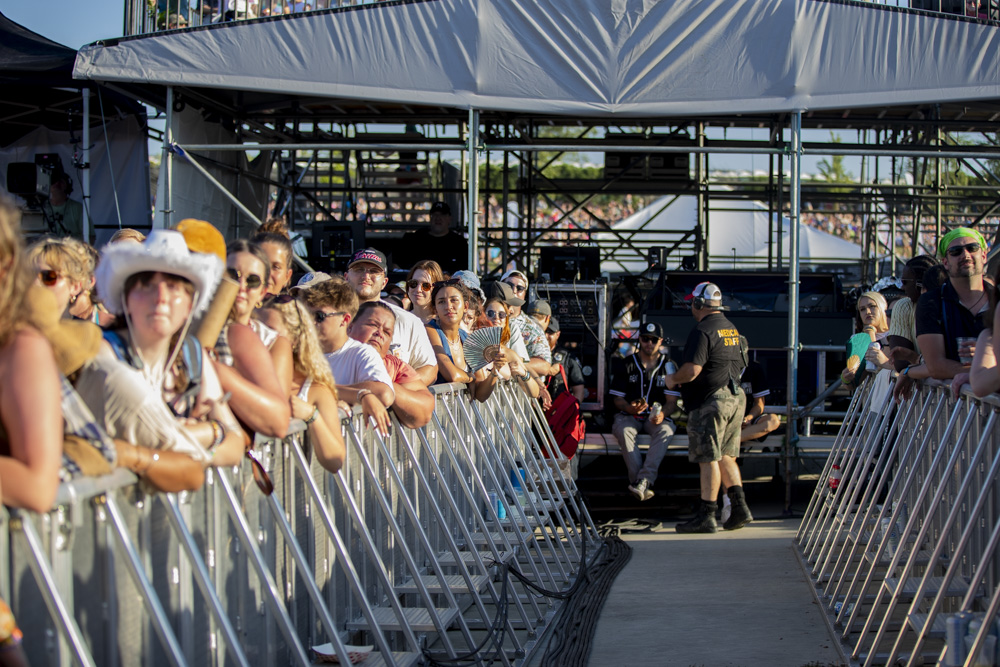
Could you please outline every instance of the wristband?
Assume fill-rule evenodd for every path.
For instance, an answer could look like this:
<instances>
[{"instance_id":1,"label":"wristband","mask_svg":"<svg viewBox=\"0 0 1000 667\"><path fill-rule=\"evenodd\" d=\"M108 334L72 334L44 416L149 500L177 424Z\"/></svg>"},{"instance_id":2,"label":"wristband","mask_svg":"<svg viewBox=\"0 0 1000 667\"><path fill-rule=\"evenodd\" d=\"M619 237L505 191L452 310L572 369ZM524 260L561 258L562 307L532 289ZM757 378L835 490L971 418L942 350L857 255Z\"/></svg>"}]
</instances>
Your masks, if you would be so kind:
<instances>
[{"instance_id":1,"label":"wristband","mask_svg":"<svg viewBox=\"0 0 1000 667\"><path fill-rule=\"evenodd\" d=\"M907 376L908 378L908 371L913 367L911 366L906 366L908 367L904 368L901 374L903 376Z\"/></svg>"},{"instance_id":2,"label":"wristband","mask_svg":"<svg viewBox=\"0 0 1000 667\"><path fill-rule=\"evenodd\" d=\"M222 424L218 419L211 419L209 423L210 423L213 433L213 441L209 449L213 449L221 444L225 438L226 434L226 430Z\"/></svg>"},{"instance_id":3,"label":"wristband","mask_svg":"<svg viewBox=\"0 0 1000 667\"><path fill-rule=\"evenodd\" d=\"M314 406L314 410L311 416L304 420L305 424L310 425L314 423L320 415L319 408Z\"/></svg>"},{"instance_id":4,"label":"wristband","mask_svg":"<svg viewBox=\"0 0 1000 667\"><path fill-rule=\"evenodd\" d=\"M372 395L372 391L364 388L357 391L357 400L360 402L364 397L368 395Z\"/></svg>"}]
</instances>

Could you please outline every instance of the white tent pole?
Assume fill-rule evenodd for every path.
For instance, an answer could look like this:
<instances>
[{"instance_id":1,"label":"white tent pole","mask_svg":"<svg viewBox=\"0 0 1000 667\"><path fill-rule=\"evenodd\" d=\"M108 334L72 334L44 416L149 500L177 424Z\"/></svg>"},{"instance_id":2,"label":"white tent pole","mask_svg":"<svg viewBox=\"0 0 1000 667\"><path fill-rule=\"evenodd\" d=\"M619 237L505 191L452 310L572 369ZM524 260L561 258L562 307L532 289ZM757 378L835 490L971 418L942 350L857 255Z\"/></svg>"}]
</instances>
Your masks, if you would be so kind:
<instances>
[{"instance_id":1,"label":"white tent pole","mask_svg":"<svg viewBox=\"0 0 1000 667\"><path fill-rule=\"evenodd\" d=\"M173 141L172 133L174 100L174 88L168 85L166 93L166 116L161 157L161 177L164 183L163 192L163 201L161 207L163 227L168 229L172 226L171 222L172 206L172 155L171 148Z\"/></svg>"},{"instance_id":2,"label":"white tent pole","mask_svg":"<svg viewBox=\"0 0 1000 667\"><path fill-rule=\"evenodd\" d=\"M479 110L469 108L469 125L467 150L468 154L467 204L466 208L469 252L468 267L472 272L478 274L479 270L478 261L478 246L477 229L478 177L479 163L478 154L479 132Z\"/></svg>"},{"instance_id":3,"label":"white tent pole","mask_svg":"<svg viewBox=\"0 0 1000 667\"><path fill-rule=\"evenodd\" d=\"M799 357L799 303L799 268L801 211L801 158L802 154L801 111L797 111L792 114L791 134L790 177L790 217L788 303L789 321L787 387L787 412L786 439L784 455L786 488L785 511L789 511L791 504L791 481L790 477L793 449L797 440L796 408L797 398L797 376Z\"/></svg>"},{"instance_id":4,"label":"white tent pole","mask_svg":"<svg viewBox=\"0 0 1000 667\"><path fill-rule=\"evenodd\" d=\"M91 151L90 118L91 91L89 87L83 87L82 92L82 104L83 108L82 121L82 140L83 144L82 153L83 166L81 179L82 195L84 201L82 225L82 237L85 242L90 242L91 238L90 232L91 226L90 207L92 202L91 197L90 163ZM108 136L104 137L107 146ZM110 149L108 155L110 160Z\"/></svg>"}]
</instances>

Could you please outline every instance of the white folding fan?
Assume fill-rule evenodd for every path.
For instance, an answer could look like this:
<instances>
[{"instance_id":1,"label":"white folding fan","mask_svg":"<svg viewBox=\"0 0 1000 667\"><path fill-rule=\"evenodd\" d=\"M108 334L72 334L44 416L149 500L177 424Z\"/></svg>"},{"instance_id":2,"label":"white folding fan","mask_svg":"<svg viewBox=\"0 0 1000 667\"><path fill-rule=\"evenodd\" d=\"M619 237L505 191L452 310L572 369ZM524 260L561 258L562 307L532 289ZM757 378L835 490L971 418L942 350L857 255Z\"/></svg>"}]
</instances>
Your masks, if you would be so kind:
<instances>
[{"instance_id":1,"label":"white folding fan","mask_svg":"<svg viewBox=\"0 0 1000 667\"><path fill-rule=\"evenodd\" d=\"M507 321L503 327L497 326L480 328L470 333L463 344L465 359L472 373L476 372L494 361L499 351L501 346L509 346L509 342L516 336L520 336L520 326L516 323L511 327Z\"/></svg>"}]
</instances>

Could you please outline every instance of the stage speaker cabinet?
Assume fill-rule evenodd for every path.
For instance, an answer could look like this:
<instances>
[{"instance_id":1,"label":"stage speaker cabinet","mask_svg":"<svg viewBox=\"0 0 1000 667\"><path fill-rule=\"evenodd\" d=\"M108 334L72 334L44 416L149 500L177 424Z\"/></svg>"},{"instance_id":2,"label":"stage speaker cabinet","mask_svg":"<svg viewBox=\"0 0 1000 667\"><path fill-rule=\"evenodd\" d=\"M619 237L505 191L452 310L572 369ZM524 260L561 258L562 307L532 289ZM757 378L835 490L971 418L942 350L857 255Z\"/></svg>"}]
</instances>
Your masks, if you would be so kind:
<instances>
[{"instance_id":1,"label":"stage speaker cabinet","mask_svg":"<svg viewBox=\"0 0 1000 667\"><path fill-rule=\"evenodd\" d=\"M535 286L538 297L549 302L553 316L558 319L560 326L560 345L568 349L581 362L587 394L581 408L588 411L604 410L607 375L605 350L608 344L610 323L609 316L608 288L607 284L581 283L572 284L556 283L542 283Z\"/></svg>"},{"instance_id":2,"label":"stage speaker cabinet","mask_svg":"<svg viewBox=\"0 0 1000 667\"><path fill-rule=\"evenodd\" d=\"M605 156L604 179L619 178L627 181L648 180L648 154L633 152L607 152Z\"/></svg>"}]
</instances>

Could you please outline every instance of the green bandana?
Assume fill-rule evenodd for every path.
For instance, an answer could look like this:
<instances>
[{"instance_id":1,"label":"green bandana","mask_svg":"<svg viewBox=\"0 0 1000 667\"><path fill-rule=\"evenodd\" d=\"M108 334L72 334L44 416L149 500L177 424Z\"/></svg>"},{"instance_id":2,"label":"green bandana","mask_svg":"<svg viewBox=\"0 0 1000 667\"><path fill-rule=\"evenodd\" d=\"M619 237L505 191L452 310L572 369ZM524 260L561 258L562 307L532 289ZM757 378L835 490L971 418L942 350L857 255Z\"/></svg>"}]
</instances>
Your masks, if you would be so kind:
<instances>
[{"instance_id":1,"label":"green bandana","mask_svg":"<svg viewBox=\"0 0 1000 667\"><path fill-rule=\"evenodd\" d=\"M975 239L980 244L983 249L988 249L988 246L982 234L976 229L962 227L954 229L943 235L939 241L938 248L939 256L944 257L950 244L957 238L968 237Z\"/></svg>"}]
</instances>

